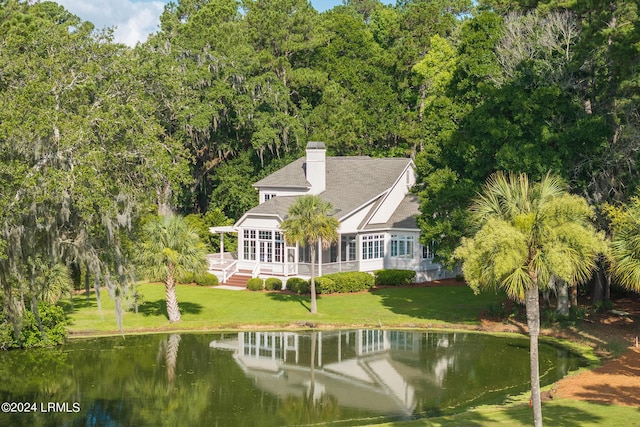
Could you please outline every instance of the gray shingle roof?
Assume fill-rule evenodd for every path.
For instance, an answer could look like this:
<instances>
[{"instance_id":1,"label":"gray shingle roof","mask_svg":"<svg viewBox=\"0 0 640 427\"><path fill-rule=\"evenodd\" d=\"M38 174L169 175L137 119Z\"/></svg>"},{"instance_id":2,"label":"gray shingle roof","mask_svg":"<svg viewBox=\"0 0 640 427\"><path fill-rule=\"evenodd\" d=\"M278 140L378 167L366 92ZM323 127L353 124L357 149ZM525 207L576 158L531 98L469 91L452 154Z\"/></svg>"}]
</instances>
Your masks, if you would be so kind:
<instances>
[{"instance_id":1,"label":"gray shingle roof","mask_svg":"<svg viewBox=\"0 0 640 427\"><path fill-rule=\"evenodd\" d=\"M331 203L338 218L342 218L364 204L374 199L391 188L402 173L411 162L409 158L372 158L365 156L348 156L344 157L326 157L326 190L319 195L325 200ZM310 187L305 177L304 169L305 159L301 158L284 167L254 184L256 188L267 187L299 187L306 188ZM295 197L280 196L271 199L252 209L247 213L278 214L284 217Z\"/></svg>"},{"instance_id":2,"label":"gray shingle roof","mask_svg":"<svg viewBox=\"0 0 640 427\"><path fill-rule=\"evenodd\" d=\"M271 174L255 183L254 186L258 188L265 187L285 187L310 188L310 184L306 179L304 168L305 164L305 158L301 158L297 160Z\"/></svg>"}]
</instances>

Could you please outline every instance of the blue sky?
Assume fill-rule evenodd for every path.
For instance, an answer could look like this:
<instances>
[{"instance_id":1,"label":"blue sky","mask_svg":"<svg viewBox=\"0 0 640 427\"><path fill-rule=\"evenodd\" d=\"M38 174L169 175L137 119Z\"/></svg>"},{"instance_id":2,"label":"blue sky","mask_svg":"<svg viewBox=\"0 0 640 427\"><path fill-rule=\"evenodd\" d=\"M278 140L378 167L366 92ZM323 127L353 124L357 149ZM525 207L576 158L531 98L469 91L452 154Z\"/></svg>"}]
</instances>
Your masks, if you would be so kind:
<instances>
[{"instance_id":1,"label":"blue sky","mask_svg":"<svg viewBox=\"0 0 640 427\"><path fill-rule=\"evenodd\" d=\"M115 27L114 36L116 41L133 47L137 42L146 40L149 34L158 31L159 17L169 0L54 0L68 10L82 19L93 22L97 28L110 27ZM324 11L342 3L342 0L310 0L316 10ZM391 4L391 0L383 2Z\"/></svg>"}]
</instances>

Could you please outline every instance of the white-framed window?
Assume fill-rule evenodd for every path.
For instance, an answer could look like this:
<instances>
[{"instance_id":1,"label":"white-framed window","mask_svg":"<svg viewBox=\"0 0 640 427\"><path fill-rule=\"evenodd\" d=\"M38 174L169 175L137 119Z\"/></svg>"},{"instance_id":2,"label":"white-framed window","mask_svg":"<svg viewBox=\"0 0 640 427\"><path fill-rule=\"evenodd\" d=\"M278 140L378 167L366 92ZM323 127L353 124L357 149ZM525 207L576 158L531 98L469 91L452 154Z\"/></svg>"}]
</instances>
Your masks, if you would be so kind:
<instances>
[{"instance_id":1,"label":"white-framed window","mask_svg":"<svg viewBox=\"0 0 640 427\"><path fill-rule=\"evenodd\" d=\"M400 258L413 258L414 250L415 239L414 235L392 234L391 237L391 257Z\"/></svg>"},{"instance_id":2,"label":"white-framed window","mask_svg":"<svg viewBox=\"0 0 640 427\"><path fill-rule=\"evenodd\" d=\"M270 262L282 263L284 259L284 241L281 233L268 230L243 230L243 259L253 261Z\"/></svg>"},{"instance_id":3,"label":"white-framed window","mask_svg":"<svg viewBox=\"0 0 640 427\"><path fill-rule=\"evenodd\" d=\"M243 230L243 250L244 260L256 260L256 249L257 245L256 236L256 230Z\"/></svg>"},{"instance_id":4,"label":"white-framed window","mask_svg":"<svg viewBox=\"0 0 640 427\"><path fill-rule=\"evenodd\" d=\"M433 246L433 242L431 245L422 245L422 258L430 260L434 258Z\"/></svg>"},{"instance_id":5,"label":"white-framed window","mask_svg":"<svg viewBox=\"0 0 640 427\"><path fill-rule=\"evenodd\" d=\"M274 262L278 263L282 263L284 259L284 243L282 234L279 232L275 232L274 235Z\"/></svg>"},{"instance_id":6,"label":"white-framed window","mask_svg":"<svg viewBox=\"0 0 640 427\"><path fill-rule=\"evenodd\" d=\"M264 200L265 202L277 196L273 193L265 193L264 196Z\"/></svg>"},{"instance_id":7,"label":"white-framed window","mask_svg":"<svg viewBox=\"0 0 640 427\"><path fill-rule=\"evenodd\" d=\"M362 260L371 259L384 258L384 234L375 234L373 235L366 235L362 236Z\"/></svg>"}]
</instances>

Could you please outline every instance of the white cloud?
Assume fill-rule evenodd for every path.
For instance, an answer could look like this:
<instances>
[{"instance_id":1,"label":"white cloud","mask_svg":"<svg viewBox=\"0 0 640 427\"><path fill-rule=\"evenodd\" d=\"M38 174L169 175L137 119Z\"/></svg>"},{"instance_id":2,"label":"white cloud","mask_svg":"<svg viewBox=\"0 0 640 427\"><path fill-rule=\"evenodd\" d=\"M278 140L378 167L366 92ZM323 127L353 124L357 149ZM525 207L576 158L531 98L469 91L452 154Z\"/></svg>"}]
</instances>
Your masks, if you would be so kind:
<instances>
[{"instance_id":1,"label":"white cloud","mask_svg":"<svg viewBox=\"0 0 640 427\"><path fill-rule=\"evenodd\" d=\"M113 0L56 0L69 11L84 20L92 22L98 30L107 27L114 27L114 38L116 42L123 43L133 47L138 42L144 42L150 34L159 31L159 18L163 11L166 2L157 0L151 1Z\"/></svg>"}]
</instances>

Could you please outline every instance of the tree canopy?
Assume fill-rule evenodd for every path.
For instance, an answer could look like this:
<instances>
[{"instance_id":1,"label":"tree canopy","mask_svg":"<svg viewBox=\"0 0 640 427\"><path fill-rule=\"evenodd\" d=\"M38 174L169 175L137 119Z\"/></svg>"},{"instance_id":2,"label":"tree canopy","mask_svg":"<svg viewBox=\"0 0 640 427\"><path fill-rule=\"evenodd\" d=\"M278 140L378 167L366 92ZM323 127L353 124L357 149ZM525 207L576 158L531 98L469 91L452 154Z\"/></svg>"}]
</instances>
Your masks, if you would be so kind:
<instances>
[{"instance_id":1,"label":"tree canopy","mask_svg":"<svg viewBox=\"0 0 640 427\"><path fill-rule=\"evenodd\" d=\"M77 288L80 278L106 288L115 299L128 295L132 281L131 250L144 216L154 212L204 215L210 208L233 220L258 203L252 183L303 154L307 140L325 140L329 155L410 156L416 159L422 242L434 246L437 259L448 264L462 236L468 236L474 222L467 208L487 178L500 169L525 174L537 181L551 171L566 180L572 193L582 196L599 213L603 203L626 203L635 193L640 177L638 171L640 22L636 2L479 1L404 0L391 7L376 0L350 1L320 14L305 0L181 0L167 4L158 31L133 49L114 42L110 29L98 29L52 2L0 1L0 281L3 311L18 329L27 294L46 299L44 272L54 268L69 271ZM610 225L599 215L602 228Z\"/></svg>"}]
</instances>

